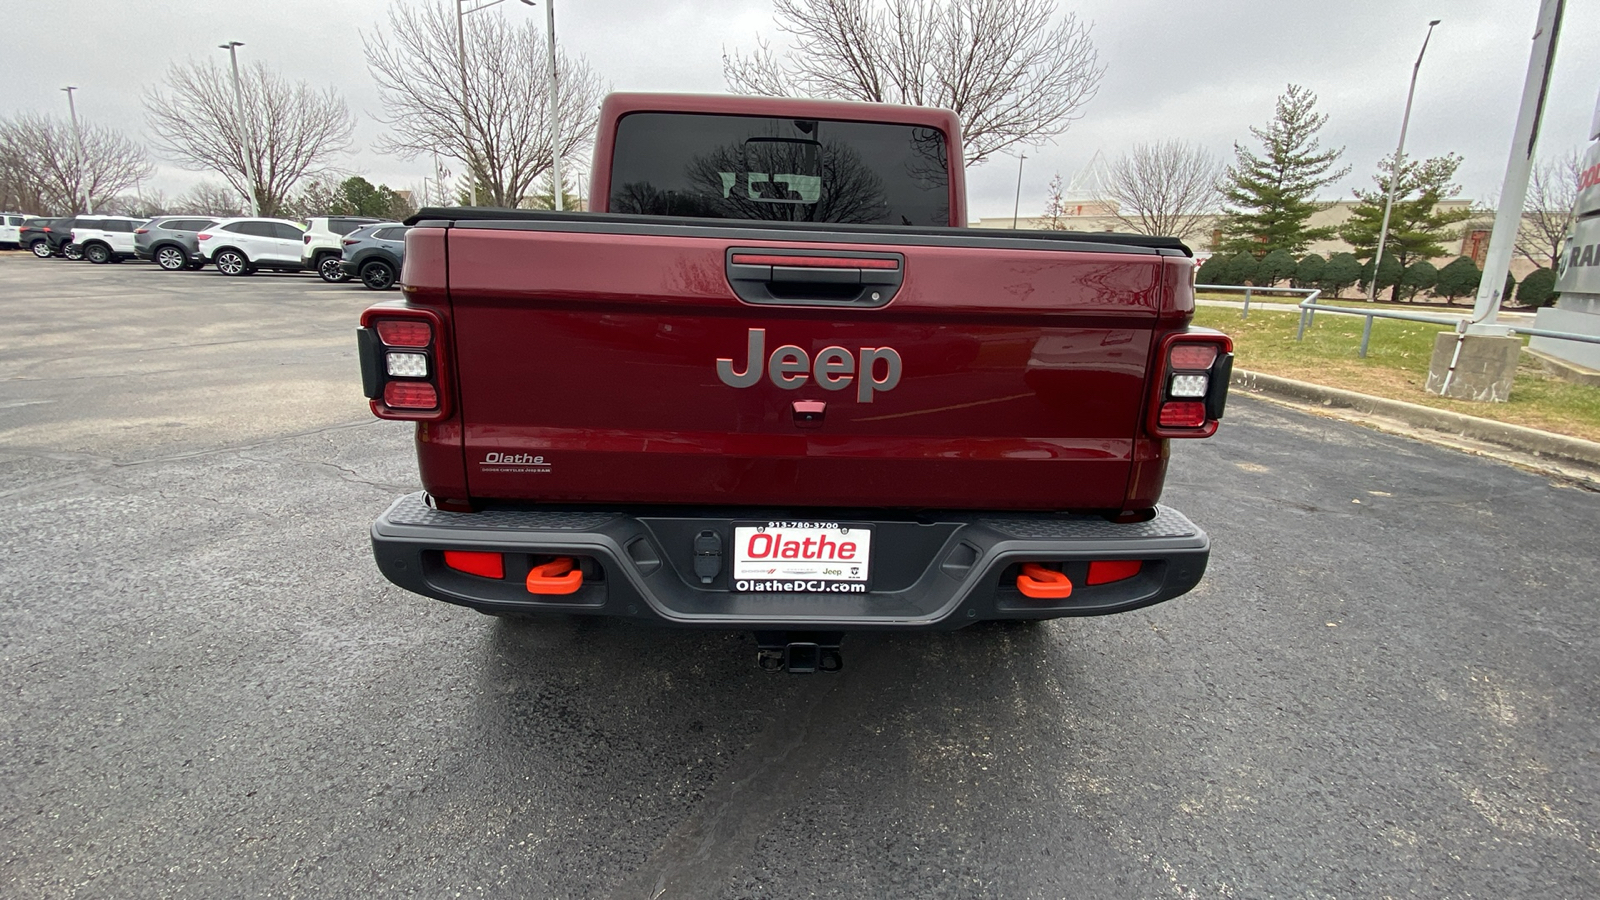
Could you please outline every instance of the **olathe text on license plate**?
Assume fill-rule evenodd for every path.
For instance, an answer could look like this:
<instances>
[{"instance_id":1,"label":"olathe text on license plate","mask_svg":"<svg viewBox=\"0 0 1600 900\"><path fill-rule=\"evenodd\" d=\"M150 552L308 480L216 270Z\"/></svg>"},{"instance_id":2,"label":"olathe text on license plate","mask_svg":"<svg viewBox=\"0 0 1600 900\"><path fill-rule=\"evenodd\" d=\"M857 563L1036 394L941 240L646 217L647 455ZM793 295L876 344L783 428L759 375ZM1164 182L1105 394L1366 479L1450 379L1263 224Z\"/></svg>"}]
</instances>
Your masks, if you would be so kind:
<instances>
[{"instance_id":1,"label":"olathe text on license plate","mask_svg":"<svg viewBox=\"0 0 1600 900\"><path fill-rule=\"evenodd\" d=\"M763 524L739 525L734 528L734 590L755 591L862 593L867 590L872 533L869 527L816 522L772 522Z\"/></svg>"}]
</instances>

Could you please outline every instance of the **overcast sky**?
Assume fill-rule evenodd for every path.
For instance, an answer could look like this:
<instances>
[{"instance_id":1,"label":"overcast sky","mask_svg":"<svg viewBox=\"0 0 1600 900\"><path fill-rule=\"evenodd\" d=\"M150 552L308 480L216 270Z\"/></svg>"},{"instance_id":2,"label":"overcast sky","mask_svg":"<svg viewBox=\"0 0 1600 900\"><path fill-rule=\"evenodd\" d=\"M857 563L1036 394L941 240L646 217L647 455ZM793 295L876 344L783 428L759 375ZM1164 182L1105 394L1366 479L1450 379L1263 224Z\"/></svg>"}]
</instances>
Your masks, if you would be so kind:
<instances>
[{"instance_id":1,"label":"overcast sky","mask_svg":"<svg viewBox=\"0 0 1600 900\"><path fill-rule=\"evenodd\" d=\"M1323 144L1343 148L1352 172L1329 196L1349 196L1351 187L1368 182L1379 158L1395 148L1409 75L1429 19L1441 18L1420 71L1407 154L1461 153L1463 197L1485 201L1499 192L1530 48L1538 0L1346 0L1336 3L1295 0L1091 0L1060 4L1093 25L1092 35L1106 72L1099 92L1064 136L1028 153L1022 172L1022 215L1040 213L1052 174L1069 179L1100 150L1110 159L1135 143L1182 137L1231 160L1233 142L1252 142L1247 128L1269 121L1275 97L1292 81L1313 89L1329 118ZM428 173L428 162L383 156L367 149L382 131L380 102L365 65L360 36L382 26L389 3L420 0L275 0L268 2L181 0L136 3L80 0L0 0L10 11L0 32L0 56L7 79L0 110L66 114L62 85L75 84L80 116L143 136L141 88L159 79L170 60L225 57L219 42L242 40L241 62L263 60L291 78L339 88L359 120L355 150L342 166L393 187L413 187ZM566 51L583 55L616 90L715 92L723 90L722 49L750 50L759 34L775 37L769 0L557 0L557 34ZM1539 150L1551 154L1582 147L1600 89L1600 0L1569 0ZM972 215L1010 216L1017 184L1017 159L1000 156L968 173ZM175 196L202 177L163 162L153 186ZM544 10L508 1L490 12L543 23Z\"/></svg>"}]
</instances>

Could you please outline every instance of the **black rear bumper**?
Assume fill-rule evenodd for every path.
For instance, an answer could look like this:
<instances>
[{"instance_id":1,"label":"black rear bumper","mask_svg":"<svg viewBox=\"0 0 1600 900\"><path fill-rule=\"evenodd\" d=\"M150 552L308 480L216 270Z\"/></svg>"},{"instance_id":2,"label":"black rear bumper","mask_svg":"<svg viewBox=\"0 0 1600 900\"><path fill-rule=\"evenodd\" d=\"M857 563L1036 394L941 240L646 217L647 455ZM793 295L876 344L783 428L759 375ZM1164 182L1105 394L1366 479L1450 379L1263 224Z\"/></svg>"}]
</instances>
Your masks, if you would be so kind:
<instances>
[{"instance_id":1,"label":"black rear bumper","mask_svg":"<svg viewBox=\"0 0 1600 900\"><path fill-rule=\"evenodd\" d=\"M1179 512L1161 506L1151 521L1117 525L1092 516L970 512L891 518L809 512L803 517L867 522L874 528L871 586L865 593L764 593L735 591L726 565L705 585L695 574L695 537L714 531L727 546L734 523L769 517L756 510L605 511L580 508L494 509L469 514L430 509L422 492L401 497L373 523L371 534L377 566L395 584L420 594L486 612L575 613L613 616L687 627L769 630L950 630L985 620L1038 619L1124 612L1174 598L1192 589L1204 574L1209 554L1208 536ZM558 556L574 557L585 576L575 593L554 596L530 594L524 584L530 567ZM1070 598L1033 600L1015 586L1020 565L1029 561L1060 567L1075 583ZM474 576L444 565L447 549L504 553L504 578ZM1087 585L1085 575L1090 561L1140 560L1139 574L1106 584ZM792 509L770 518L796 519Z\"/></svg>"}]
</instances>

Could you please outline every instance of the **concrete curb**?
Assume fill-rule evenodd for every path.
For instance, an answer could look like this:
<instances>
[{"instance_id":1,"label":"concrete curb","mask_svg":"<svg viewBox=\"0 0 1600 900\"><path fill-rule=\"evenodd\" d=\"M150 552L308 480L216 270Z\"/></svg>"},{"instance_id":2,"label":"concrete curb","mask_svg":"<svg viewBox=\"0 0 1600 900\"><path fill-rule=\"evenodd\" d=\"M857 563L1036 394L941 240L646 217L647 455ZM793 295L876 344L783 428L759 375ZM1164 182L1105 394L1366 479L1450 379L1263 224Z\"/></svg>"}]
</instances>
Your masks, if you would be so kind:
<instances>
[{"instance_id":1,"label":"concrete curb","mask_svg":"<svg viewBox=\"0 0 1600 900\"><path fill-rule=\"evenodd\" d=\"M1235 388L1273 398L1342 409L1395 420L1409 427L1438 432L1455 437L1494 445L1543 459L1560 460L1594 471L1600 471L1600 443L1410 403L1382 398L1250 371L1235 369L1232 382Z\"/></svg>"}]
</instances>

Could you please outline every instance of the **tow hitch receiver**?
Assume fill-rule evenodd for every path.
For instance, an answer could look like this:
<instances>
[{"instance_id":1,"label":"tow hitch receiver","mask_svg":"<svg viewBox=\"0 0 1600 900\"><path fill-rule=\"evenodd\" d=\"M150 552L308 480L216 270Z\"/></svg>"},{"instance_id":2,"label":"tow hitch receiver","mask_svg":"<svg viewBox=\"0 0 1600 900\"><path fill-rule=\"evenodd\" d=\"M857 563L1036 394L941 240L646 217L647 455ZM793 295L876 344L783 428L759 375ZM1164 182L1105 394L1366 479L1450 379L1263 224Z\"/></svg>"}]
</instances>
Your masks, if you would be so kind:
<instances>
[{"instance_id":1,"label":"tow hitch receiver","mask_svg":"<svg viewBox=\"0 0 1600 900\"><path fill-rule=\"evenodd\" d=\"M843 632L755 632L758 646L758 665L763 671L774 672L784 671L793 674L807 674L817 672L839 672L842 668L841 643Z\"/></svg>"}]
</instances>

